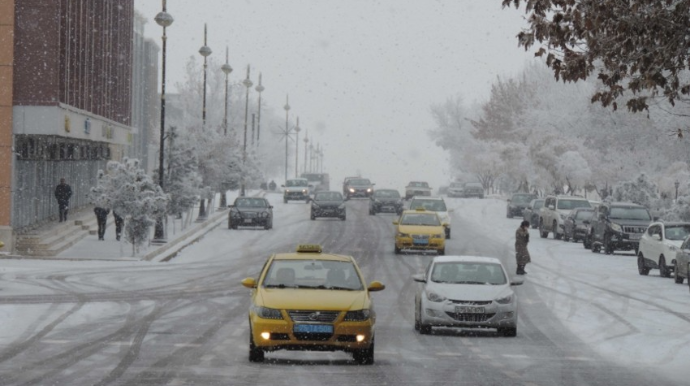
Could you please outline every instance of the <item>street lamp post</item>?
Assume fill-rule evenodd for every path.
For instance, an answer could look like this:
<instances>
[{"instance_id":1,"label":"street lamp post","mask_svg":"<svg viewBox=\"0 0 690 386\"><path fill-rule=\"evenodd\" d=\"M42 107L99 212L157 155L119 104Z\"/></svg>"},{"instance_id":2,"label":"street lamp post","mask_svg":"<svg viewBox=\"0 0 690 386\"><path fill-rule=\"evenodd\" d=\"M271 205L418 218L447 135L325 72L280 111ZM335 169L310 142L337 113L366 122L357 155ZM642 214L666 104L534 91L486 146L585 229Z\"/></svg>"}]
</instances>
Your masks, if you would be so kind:
<instances>
[{"instance_id":1,"label":"street lamp post","mask_svg":"<svg viewBox=\"0 0 690 386\"><path fill-rule=\"evenodd\" d=\"M679 181L676 180L674 184L675 186L675 198L677 201L678 195L678 189L680 184Z\"/></svg>"},{"instance_id":2,"label":"street lamp post","mask_svg":"<svg viewBox=\"0 0 690 386\"><path fill-rule=\"evenodd\" d=\"M295 177L296 179L299 175L298 167L298 163L299 157L298 159L299 141L298 136L301 129L299 126L299 117L297 117L296 126L294 129L295 133L295 146L296 150L295 161Z\"/></svg>"},{"instance_id":3,"label":"street lamp post","mask_svg":"<svg viewBox=\"0 0 690 386\"><path fill-rule=\"evenodd\" d=\"M261 111L261 94L265 89L262 85L262 75L261 72L259 75L259 79L258 84L255 89L259 94L258 103L257 129L257 137L256 135L257 147L260 139L260 133Z\"/></svg>"},{"instance_id":4,"label":"street lamp post","mask_svg":"<svg viewBox=\"0 0 690 386\"><path fill-rule=\"evenodd\" d=\"M245 177L246 171L244 170L244 166L246 162L247 153L246 149L247 145L247 132L248 108L249 90L253 84L250 79L250 67L248 64L246 78L243 82L243 84L246 88L246 101L245 108L244 131L243 154L242 162L243 164L243 170L241 178L241 190L240 195L245 197L246 190L245 181Z\"/></svg>"},{"instance_id":5,"label":"street lamp post","mask_svg":"<svg viewBox=\"0 0 690 386\"><path fill-rule=\"evenodd\" d=\"M226 62L221 67L221 69L225 75L225 94L224 113L223 126L224 132L224 136L227 136L228 122L228 105L229 101L228 97L229 83L228 78L230 74L233 70L228 62L229 58L229 51L226 45ZM221 181L221 193L220 208L227 208L226 188L225 184Z\"/></svg>"},{"instance_id":6,"label":"street lamp post","mask_svg":"<svg viewBox=\"0 0 690 386\"><path fill-rule=\"evenodd\" d=\"M304 162L303 169L304 173L307 173L307 165L308 145L308 141L309 143L308 135L308 131L303 141L304 141Z\"/></svg>"},{"instance_id":7,"label":"street lamp post","mask_svg":"<svg viewBox=\"0 0 690 386\"><path fill-rule=\"evenodd\" d=\"M205 22L204 27L204 45L199 49L198 53L204 57L203 72L203 90L202 113L202 131L205 130L206 118L206 99L207 77L207 58L212 52L211 48L207 46L207 26ZM205 202L205 198L201 196L200 202L198 220L203 220L207 218L207 215Z\"/></svg>"},{"instance_id":8,"label":"street lamp post","mask_svg":"<svg viewBox=\"0 0 690 386\"><path fill-rule=\"evenodd\" d=\"M313 168L314 160L314 155L315 157L314 151L315 149L313 144L314 143L310 144L310 159L309 172L314 172L314 166Z\"/></svg>"},{"instance_id":9,"label":"street lamp post","mask_svg":"<svg viewBox=\"0 0 690 386\"><path fill-rule=\"evenodd\" d=\"M290 109L289 100L289 96L286 95L286 103L284 106L285 112L286 110L285 132L285 167L285 181L287 181L288 177L288 143L289 139L290 131L288 124L288 114Z\"/></svg>"},{"instance_id":10,"label":"street lamp post","mask_svg":"<svg viewBox=\"0 0 690 386\"><path fill-rule=\"evenodd\" d=\"M204 27L204 45L199 49L199 53L204 57L203 85L202 122L202 129L205 129L206 117L206 97L207 75L207 58L212 52L211 48L207 46L207 26L205 22Z\"/></svg>"},{"instance_id":11,"label":"street lamp post","mask_svg":"<svg viewBox=\"0 0 690 386\"><path fill-rule=\"evenodd\" d=\"M160 130L159 167L159 185L164 191L164 153L165 131L165 98L166 76L166 55L167 41L166 28L170 26L174 20L172 16L167 11L166 0L162 0L162 11L156 15L154 19L159 26L163 27L162 42L162 69L161 92ZM153 241L157 243L165 243L165 232L163 222L164 216L157 217L155 228Z\"/></svg>"}]
</instances>

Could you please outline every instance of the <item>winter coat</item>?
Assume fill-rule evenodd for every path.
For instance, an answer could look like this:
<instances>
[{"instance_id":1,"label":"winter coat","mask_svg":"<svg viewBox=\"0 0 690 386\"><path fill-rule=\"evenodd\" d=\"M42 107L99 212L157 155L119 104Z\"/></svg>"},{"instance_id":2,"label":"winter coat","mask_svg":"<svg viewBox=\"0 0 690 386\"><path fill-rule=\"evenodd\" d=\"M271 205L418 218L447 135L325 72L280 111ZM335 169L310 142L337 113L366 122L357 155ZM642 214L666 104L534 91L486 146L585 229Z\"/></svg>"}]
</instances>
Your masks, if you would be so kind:
<instances>
[{"instance_id":1,"label":"winter coat","mask_svg":"<svg viewBox=\"0 0 690 386\"><path fill-rule=\"evenodd\" d=\"M527 249L527 245L529 241L529 231L523 228L524 227L519 227L516 232L516 239L515 243L516 259L518 265L524 265L531 262L530 254Z\"/></svg>"},{"instance_id":2,"label":"winter coat","mask_svg":"<svg viewBox=\"0 0 690 386\"><path fill-rule=\"evenodd\" d=\"M54 194L59 204L67 205L68 204L71 197L72 193L71 187L67 184L66 183L64 184L58 184L55 190Z\"/></svg>"},{"instance_id":3,"label":"winter coat","mask_svg":"<svg viewBox=\"0 0 690 386\"><path fill-rule=\"evenodd\" d=\"M111 210L103 208L99 207L95 207L94 210L95 216L96 214L97 219L105 220L107 219L107 215L111 212L109 211Z\"/></svg>"}]
</instances>

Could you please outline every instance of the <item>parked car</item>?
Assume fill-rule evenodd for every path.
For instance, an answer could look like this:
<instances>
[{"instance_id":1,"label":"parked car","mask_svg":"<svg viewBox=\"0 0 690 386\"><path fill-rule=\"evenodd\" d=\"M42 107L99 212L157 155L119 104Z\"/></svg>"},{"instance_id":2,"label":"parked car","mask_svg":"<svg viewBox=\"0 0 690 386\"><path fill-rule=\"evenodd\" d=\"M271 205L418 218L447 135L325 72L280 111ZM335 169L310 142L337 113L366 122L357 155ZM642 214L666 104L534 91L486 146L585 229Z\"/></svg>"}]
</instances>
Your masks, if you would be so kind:
<instances>
[{"instance_id":1,"label":"parked car","mask_svg":"<svg viewBox=\"0 0 690 386\"><path fill-rule=\"evenodd\" d=\"M403 212L403 203L401 195L397 190L391 189L377 189L370 198L369 211L369 215L375 215L378 213L395 213L399 215Z\"/></svg>"},{"instance_id":2,"label":"parked car","mask_svg":"<svg viewBox=\"0 0 690 386\"><path fill-rule=\"evenodd\" d=\"M310 188L312 187L306 178L295 178L293 179L288 179L284 185L280 186L284 188L283 195L283 199L284 203L288 203L288 201L293 200L297 200L304 201L309 204L310 196Z\"/></svg>"},{"instance_id":3,"label":"parked car","mask_svg":"<svg viewBox=\"0 0 690 386\"><path fill-rule=\"evenodd\" d=\"M386 289L382 282L374 281L367 286L355 259L351 256L323 253L320 245L299 245L295 253L277 253L268 258L258 276L244 278L241 283L245 287L251 289L250 302L248 313L249 327L249 362L261 362L265 361L265 353L279 350L342 351L350 353L358 364L369 365L374 364L375 330L376 314L370 293Z\"/></svg>"},{"instance_id":4,"label":"parked car","mask_svg":"<svg viewBox=\"0 0 690 386\"><path fill-rule=\"evenodd\" d=\"M414 196L410 202L409 209L414 210L421 208L427 211L437 212L441 221L444 225L446 239L451 239L451 218L449 214L452 210L448 210L442 197L424 197Z\"/></svg>"},{"instance_id":5,"label":"parked car","mask_svg":"<svg viewBox=\"0 0 690 386\"><path fill-rule=\"evenodd\" d=\"M672 272L676 272L676 282L683 283L683 276L679 276L677 268L678 266L677 254L681 249L683 243L690 235L690 222L655 222L650 224L640 239L639 244L639 249L637 254L638 262L638 273L641 275L647 275L650 269L659 269L660 277L670 277Z\"/></svg>"},{"instance_id":6,"label":"parked car","mask_svg":"<svg viewBox=\"0 0 690 386\"><path fill-rule=\"evenodd\" d=\"M431 196L431 189L427 182L419 181L411 181L405 188L405 199L408 200L415 196Z\"/></svg>"},{"instance_id":7,"label":"parked car","mask_svg":"<svg viewBox=\"0 0 690 386\"><path fill-rule=\"evenodd\" d=\"M484 198L484 188L482 184L477 182L466 183L463 187L463 197L468 198L475 197L480 198Z\"/></svg>"},{"instance_id":8,"label":"parked car","mask_svg":"<svg viewBox=\"0 0 690 386\"><path fill-rule=\"evenodd\" d=\"M533 199L523 211L523 220L528 221L530 224L531 228L537 228L539 224L539 212L544 203L545 199Z\"/></svg>"},{"instance_id":9,"label":"parked car","mask_svg":"<svg viewBox=\"0 0 690 386\"><path fill-rule=\"evenodd\" d=\"M589 227L591 223L591 219L594 213L594 208L578 208L571 211L564 221L564 231L563 240L568 241L572 239L575 242L586 239L589 234Z\"/></svg>"},{"instance_id":10,"label":"parked car","mask_svg":"<svg viewBox=\"0 0 690 386\"><path fill-rule=\"evenodd\" d=\"M625 250L629 251L633 250L637 256L640 238L652 221L652 218L648 210L643 206L631 203L617 202L610 203L606 202L597 206L591 220L590 236L592 252L599 252L602 248L606 254L611 254L617 250Z\"/></svg>"},{"instance_id":11,"label":"parked car","mask_svg":"<svg viewBox=\"0 0 690 386\"><path fill-rule=\"evenodd\" d=\"M449 186L447 192L447 196L450 197L462 197L463 195L463 188L464 184L460 182L452 182Z\"/></svg>"},{"instance_id":12,"label":"parked car","mask_svg":"<svg viewBox=\"0 0 690 386\"><path fill-rule=\"evenodd\" d=\"M550 232L553 233L554 238L560 240L563 236L564 229L563 226L565 218L569 215L572 210L578 208L591 208L590 202L586 199L581 197L562 195L552 195L546 197L544 205L540 210L539 215L539 228L541 237L546 238Z\"/></svg>"},{"instance_id":13,"label":"parked car","mask_svg":"<svg viewBox=\"0 0 690 386\"><path fill-rule=\"evenodd\" d=\"M355 197L359 197L368 198L374 193L374 185L369 179L363 178L355 178L348 180L347 184L345 196L348 199Z\"/></svg>"},{"instance_id":14,"label":"parked car","mask_svg":"<svg viewBox=\"0 0 690 386\"><path fill-rule=\"evenodd\" d=\"M421 334L430 334L433 327L488 328L496 328L500 335L511 337L517 336L518 302L517 295L510 286L523 284L519 281L511 282L504 267L499 259L488 257L458 256L436 256L429 264L424 274L413 275L413 280L422 284L418 288L415 298L415 329Z\"/></svg>"},{"instance_id":15,"label":"parked car","mask_svg":"<svg viewBox=\"0 0 690 386\"><path fill-rule=\"evenodd\" d=\"M253 197L237 197L232 205L229 205L228 224L228 229L237 229L241 226L262 227L267 230L273 228L273 216L272 207L265 198Z\"/></svg>"},{"instance_id":16,"label":"parked car","mask_svg":"<svg viewBox=\"0 0 690 386\"><path fill-rule=\"evenodd\" d=\"M681 284L687 279L688 284L690 287L690 237L686 237L678 251L676 253L676 261L674 269L675 273L675 282ZM644 274L642 270L639 274Z\"/></svg>"},{"instance_id":17,"label":"parked car","mask_svg":"<svg viewBox=\"0 0 690 386\"><path fill-rule=\"evenodd\" d=\"M533 194L527 193L514 193L511 197L507 202L506 217L508 218L512 218L515 216L522 216L524 211L529 205L531 201L537 198L537 196Z\"/></svg>"},{"instance_id":18,"label":"parked car","mask_svg":"<svg viewBox=\"0 0 690 386\"><path fill-rule=\"evenodd\" d=\"M344 199L340 192L334 191L321 191L316 193L311 201L310 219L314 220L318 217L333 217L338 218L344 221L346 220L346 208Z\"/></svg>"}]
</instances>

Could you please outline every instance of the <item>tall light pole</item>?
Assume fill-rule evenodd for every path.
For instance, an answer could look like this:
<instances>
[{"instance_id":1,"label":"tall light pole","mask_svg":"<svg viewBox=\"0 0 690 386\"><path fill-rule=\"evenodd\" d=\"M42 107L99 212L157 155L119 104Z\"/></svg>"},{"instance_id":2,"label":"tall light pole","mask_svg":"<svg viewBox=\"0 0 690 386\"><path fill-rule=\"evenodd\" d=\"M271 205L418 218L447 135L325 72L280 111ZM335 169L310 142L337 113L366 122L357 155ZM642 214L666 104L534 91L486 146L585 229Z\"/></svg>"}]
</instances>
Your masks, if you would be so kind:
<instances>
[{"instance_id":1,"label":"tall light pole","mask_svg":"<svg viewBox=\"0 0 690 386\"><path fill-rule=\"evenodd\" d=\"M166 55L167 41L166 28L170 26L174 20L172 16L167 11L166 4L166 0L162 0L162 11L156 15L154 19L159 26L163 27L162 42L162 70L161 93L160 137L159 160L159 185L164 191L164 153L165 131L165 99L166 77ZM162 243L166 242L165 237L165 232L163 224L163 216L157 218L155 228L153 241L157 243Z\"/></svg>"},{"instance_id":2,"label":"tall light pole","mask_svg":"<svg viewBox=\"0 0 690 386\"><path fill-rule=\"evenodd\" d=\"M310 161L309 172L313 172L314 170L313 164L314 158L314 149L315 149L313 144L314 143L310 144Z\"/></svg>"},{"instance_id":3,"label":"tall light pole","mask_svg":"<svg viewBox=\"0 0 690 386\"><path fill-rule=\"evenodd\" d=\"M250 79L250 67L248 64L246 78L243 82L243 84L246 88L246 97L244 127L243 157L242 160L243 166L243 170L241 178L241 190L240 195L244 197L246 192L245 179L245 173L244 166L246 162L247 153L246 149L247 145L247 128L248 112L249 94L249 90L253 84Z\"/></svg>"},{"instance_id":4,"label":"tall light pole","mask_svg":"<svg viewBox=\"0 0 690 386\"><path fill-rule=\"evenodd\" d=\"M299 175L298 166L298 160L299 160L298 156L299 144L299 140L298 136L301 129L299 126L299 117L297 117L296 126L294 129L295 133L295 146L296 150L295 161L295 177L296 179Z\"/></svg>"},{"instance_id":5,"label":"tall light pole","mask_svg":"<svg viewBox=\"0 0 690 386\"><path fill-rule=\"evenodd\" d=\"M225 94L224 113L223 126L224 132L224 136L227 136L228 122L228 115L229 93L228 94L229 86L229 81L228 79L230 74L233 70L229 63L229 50L226 45L226 62L221 67L221 69L225 75ZM221 181L221 193L220 208L227 208L226 185Z\"/></svg>"},{"instance_id":6,"label":"tall light pole","mask_svg":"<svg viewBox=\"0 0 690 386\"><path fill-rule=\"evenodd\" d=\"M303 141L304 141L304 162L303 169L304 173L307 173L307 163L308 147L308 143L309 141L308 136L308 132L307 132Z\"/></svg>"},{"instance_id":7,"label":"tall light pole","mask_svg":"<svg viewBox=\"0 0 690 386\"><path fill-rule=\"evenodd\" d=\"M205 22L204 27L204 45L199 49L199 53L204 57L204 61L203 68L204 68L203 75L203 97L202 120L202 129L205 129L206 117L206 97L207 75L207 58L212 52L211 48L207 46L207 26Z\"/></svg>"},{"instance_id":8,"label":"tall light pole","mask_svg":"<svg viewBox=\"0 0 690 386\"><path fill-rule=\"evenodd\" d=\"M675 198L677 201L678 195L678 190L680 183L677 179L674 184L675 186Z\"/></svg>"},{"instance_id":9,"label":"tall light pole","mask_svg":"<svg viewBox=\"0 0 690 386\"><path fill-rule=\"evenodd\" d=\"M261 108L261 94L265 89L262 85L262 75L260 72L259 77L258 84L255 89L259 94L258 103L258 107L257 128L257 137L256 135L257 147L260 140L260 136Z\"/></svg>"},{"instance_id":10,"label":"tall light pole","mask_svg":"<svg viewBox=\"0 0 690 386\"><path fill-rule=\"evenodd\" d=\"M286 95L286 103L284 106L284 108L286 112L285 131L284 130L285 138L285 181L287 181L288 177L288 143L289 139L290 131L288 124L288 114L290 109L289 100L289 96Z\"/></svg>"}]
</instances>

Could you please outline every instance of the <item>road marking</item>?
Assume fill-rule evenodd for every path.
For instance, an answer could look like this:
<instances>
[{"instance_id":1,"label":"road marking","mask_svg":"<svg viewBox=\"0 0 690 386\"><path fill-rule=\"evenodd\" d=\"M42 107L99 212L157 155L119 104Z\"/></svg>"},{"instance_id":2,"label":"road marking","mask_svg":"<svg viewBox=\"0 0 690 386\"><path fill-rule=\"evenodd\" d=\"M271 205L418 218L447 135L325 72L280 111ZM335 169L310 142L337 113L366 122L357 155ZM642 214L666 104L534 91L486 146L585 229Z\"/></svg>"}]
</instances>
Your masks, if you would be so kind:
<instances>
[{"instance_id":1,"label":"road marking","mask_svg":"<svg viewBox=\"0 0 690 386\"><path fill-rule=\"evenodd\" d=\"M203 346L201 344L187 343L178 343L174 344L174 347L179 347L183 348L188 347L194 348Z\"/></svg>"},{"instance_id":2,"label":"road marking","mask_svg":"<svg viewBox=\"0 0 690 386\"><path fill-rule=\"evenodd\" d=\"M117 342L109 342L106 344L113 346L130 346L133 344L130 342L119 342L115 341Z\"/></svg>"},{"instance_id":3,"label":"road marking","mask_svg":"<svg viewBox=\"0 0 690 386\"><path fill-rule=\"evenodd\" d=\"M502 356L507 358L522 359L529 359L531 358L527 355L519 354L502 354Z\"/></svg>"},{"instance_id":4,"label":"road marking","mask_svg":"<svg viewBox=\"0 0 690 386\"><path fill-rule=\"evenodd\" d=\"M41 342L48 344L64 344L71 343L71 341L69 340L44 340Z\"/></svg>"},{"instance_id":5,"label":"road marking","mask_svg":"<svg viewBox=\"0 0 690 386\"><path fill-rule=\"evenodd\" d=\"M564 360L579 361L592 361L592 359L591 358L583 357L564 357Z\"/></svg>"},{"instance_id":6,"label":"road marking","mask_svg":"<svg viewBox=\"0 0 690 386\"><path fill-rule=\"evenodd\" d=\"M462 356L464 355L460 353L450 352L440 352L435 354L437 355L435 356L453 357L457 357Z\"/></svg>"}]
</instances>

